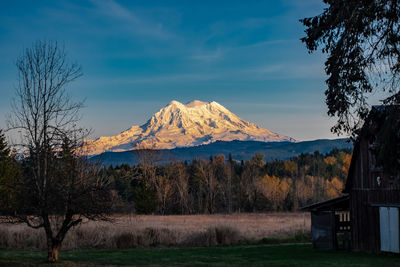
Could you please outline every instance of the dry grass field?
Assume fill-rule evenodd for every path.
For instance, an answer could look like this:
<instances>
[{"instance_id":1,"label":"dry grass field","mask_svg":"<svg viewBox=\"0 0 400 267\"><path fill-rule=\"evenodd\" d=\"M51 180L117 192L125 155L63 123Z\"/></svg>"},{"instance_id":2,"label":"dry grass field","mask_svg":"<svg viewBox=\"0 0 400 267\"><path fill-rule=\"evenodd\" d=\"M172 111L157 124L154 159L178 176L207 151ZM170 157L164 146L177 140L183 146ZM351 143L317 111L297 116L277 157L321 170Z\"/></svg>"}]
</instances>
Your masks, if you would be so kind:
<instances>
[{"instance_id":1,"label":"dry grass field","mask_svg":"<svg viewBox=\"0 0 400 267\"><path fill-rule=\"evenodd\" d=\"M267 238L290 238L297 234L307 234L310 230L310 213L278 212L272 213L247 213L223 215L186 215L180 216L176 215L164 216L142 215L121 215L113 217L113 222L86 222L71 230L68 234L63 244L63 249L98 248L120 248L143 247L166 247L173 246L186 247L228 245L250 242ZM31 249L44 249L46 246L43 229L35 230L23 225L12 225L0 224L0 247Z\"/></svg>"}]
</instances>

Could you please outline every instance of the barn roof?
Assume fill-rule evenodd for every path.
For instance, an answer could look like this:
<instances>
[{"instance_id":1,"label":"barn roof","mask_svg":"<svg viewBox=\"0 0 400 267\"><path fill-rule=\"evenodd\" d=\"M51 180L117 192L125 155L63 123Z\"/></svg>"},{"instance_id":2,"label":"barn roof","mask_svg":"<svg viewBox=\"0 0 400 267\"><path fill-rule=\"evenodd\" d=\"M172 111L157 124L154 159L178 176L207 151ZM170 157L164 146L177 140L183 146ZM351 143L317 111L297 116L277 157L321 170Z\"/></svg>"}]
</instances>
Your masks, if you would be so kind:
<instances>
[{"instance_id":1,"label":"barn roof","mask_svg":"<svg viewBox=\"0 0 400 267\"><path fill-rule=\"evenodd\" d=\"M346 181L345 187L342 192L343 193L349 193L351 189L352 185L354 169L356 165L356 160L358 156L359 152L359 147L360 145L359 140L356 140L354 144L352 157L351 160L350 166L348 171L348 175Z\"/></svg>"},{"instance_id":2,"label":"barn roof","mask_svg":"<svg viewBox=\"0 0 400 267\"><path fill-rule=\"evenodd\" d=\"M345 193L349 193L351 189L353 181L354 171L355 165L360 152L360 138L367 137L376 136L381 129L385 123L385 118L392 112L398 113L400 105L380 105L378 106L373 106L363 126L360 131L358 136L354 143L353 153L344 190L341 192ZM397 113L396 116L400 116Z\"/></svg>"},{"instance_id":3,"label":"barn roof","mask_svg":"<svg viewBox=\"0 0 400 267\"><path fill-rule=\"evenodd\" d=\"M301 210L306 211L339 211L348 210L349 208L349 195L346 194L335 198L305 206L301 208Z\"/></svg>"}]
</instances>

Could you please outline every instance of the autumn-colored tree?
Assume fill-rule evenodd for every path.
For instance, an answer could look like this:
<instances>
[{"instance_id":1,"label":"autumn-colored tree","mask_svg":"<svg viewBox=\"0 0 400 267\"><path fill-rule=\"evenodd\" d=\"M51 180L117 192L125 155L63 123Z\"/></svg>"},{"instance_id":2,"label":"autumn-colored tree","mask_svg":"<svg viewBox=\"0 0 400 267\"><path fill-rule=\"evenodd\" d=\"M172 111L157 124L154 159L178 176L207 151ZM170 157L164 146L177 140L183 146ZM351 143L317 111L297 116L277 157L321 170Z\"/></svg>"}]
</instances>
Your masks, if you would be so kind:
<instances>
[{"instance_id":1,"label":"autumn-colored tree","mask_svg":"<svg viewBox=\"0 0 400 267\"><path fill-rule=\"evenodd\" d=\"M282 205L284 200L286 199L289 192L289 184L284 180L279 179L278 177L274 176L265 175L259 182L259 189L262 194L271 202L273 210L277 210L280 205Z\"/></svg>"},{"instance_id":2,"label":"autumn-colored tree","mask_svg":"<svg viewBox=\"0 0 400 267\"><path fill-rule=\"evenodd\" d=\"M327 157L324 159L324 162L328 165L334 165L337 161L335 157L331 156Z\"/></svg>"},{"instance_id":3,"label":"autumn-colored tree","mask_svg":"<svg viewBox=\"0 0 400 267\"><path fill-rule=\"evenodd\" d=\"M309 203L313 196L314 191L312 186L313 180L314 182L314 177L310 176L307 176L307 178L303 177L299 179L295 180L295 207L302 206L303 206Z\"/></svg>"},{"instance_id":4,"label":"autumn-colored tree","mask_svg":"<svg viewBox=\"0 0 400 267\"><path fill-rule=\"evenodd\" d=\"M145 188L142 184L137 184L138 178L145 173L141 165L133 167L123 166L111 169L111 176L116 178L115 184L117 191L124 196L125 201L135 200L135 207L138 212L143 212L137 208L141 202L143 208L147 208L147 213L155 212L159 214L213 213L218 212L264 211L280 209L289 210L295 210L304 205L324 200L340 191L338 184L343 183L345 176L342 170L350 160L349 150L334 150L324 155L317 152L310 154L302 154L287 161L264 162L261 154L257 155L251 159L238 164L230 156L227 161L224 155L220 154L207 160L195 160L190 163L172 163L164 165L158 165L147 169L154 179L139 179L143 181L156 181ZM130 173L139 173L132 183L127 183L126 179L129 178ZM131 184L134 189L120 189ZM153 199L156 204L153 210Z\"/></svg>"},{"instance_id":5,"label":"autumn-colored tree","mask_svg":"<svg viewBox=\"0 0 400 267\"><path fill-rule=\"evenodd\" d=\"M346 154L343 160L343 165L341 169L344 174L345 177L349 176L348 175L348 173L351 161L352 155L350 154Z\"/></svg>"},{"instance_id":6,"label":"autumn-colored tree","mask_svg":"<svg viewBox=\"0 0 400 267\"><path fill-rule=\"evenodd\" d=\"M259 182L262 177L262 166L264 165L263 160L263 154L256 154L252 159L246 162L244 168L243 175L245 179L245 188L249 206L249 210L256 211L260 193L259 188Z\"/></svg>"},{"instance_id":7,"label":"autumn-colored tree","mask_svg":"<svg viewBox=\"0 0 400 267\"><path fill-rule=\"evenodd\" d=\"M298 170L298 166L296 162L292 161L285 161L284 164L285 170L289 173L291 174L291 178L294 178Z\"/></svg>"},{"instance_id":8,"label":"autumn-colored tree","mask_svg":"<svg viewBox=\"0 0 400 267\"><path fill-rule=\"evenodd\" d=\"M343 189L343 182L341 181L336 177L331 180L332 181L326 180L326 194L328 198L331 198L338 197L341 193Z\"/></svg>"}]
</instances>

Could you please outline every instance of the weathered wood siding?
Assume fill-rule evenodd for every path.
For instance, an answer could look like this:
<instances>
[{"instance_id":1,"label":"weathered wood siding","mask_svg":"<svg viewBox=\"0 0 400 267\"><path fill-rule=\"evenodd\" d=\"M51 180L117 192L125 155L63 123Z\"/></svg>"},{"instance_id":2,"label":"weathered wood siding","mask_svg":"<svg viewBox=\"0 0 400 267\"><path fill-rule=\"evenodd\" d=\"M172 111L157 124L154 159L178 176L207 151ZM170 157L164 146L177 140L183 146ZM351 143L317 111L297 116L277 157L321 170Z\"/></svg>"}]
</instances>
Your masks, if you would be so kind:
<instances>
[{"instance_id":1,"label":"weathered wood siding","mask_svg":"<svg viewBox=\"0 0 400 267\"><path fill-rule=\"evenodd\" d=\"M361 250L373 252L380 252L380 228L379 205L383 206L388 205L400 204L400 189L399 176L394 177L383 173L381 169L375 167L375 159L370 149L371 145L366 138L361 138L356 161L353 161L356 165L351 174L353 179L350 191L350 207L352 235L352 248L355 250Z\"/></svg>"},{"instance_id":2,"label":"weathered wood siding","mask_svg":"<svg viewBox=\"0 0 400 267\"><path fill-rule=\"evenodd\" d=\"M320 211L321 212L311 212L311 228L312 242L313 248L327 248L334 249L334 212Z\"/></svg>"}]
</instances>

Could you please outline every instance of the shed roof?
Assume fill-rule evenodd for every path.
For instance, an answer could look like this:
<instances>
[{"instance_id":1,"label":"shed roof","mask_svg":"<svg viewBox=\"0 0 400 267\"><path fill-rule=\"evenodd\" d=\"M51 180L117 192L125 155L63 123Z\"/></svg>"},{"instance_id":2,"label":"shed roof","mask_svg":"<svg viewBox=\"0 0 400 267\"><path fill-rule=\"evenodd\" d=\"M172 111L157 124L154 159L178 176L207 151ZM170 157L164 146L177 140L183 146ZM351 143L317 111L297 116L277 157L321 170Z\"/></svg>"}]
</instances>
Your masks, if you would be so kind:
<instances>
[{"instance_id":1,"label":"shed roof","mask_svg":"<svg viewBox=\"0 0 400 267\"><path fill-rule=\"evenodd\" d=\"M324 201L316 203L306 206L302 207L301 210L306 211L340 211L349 210L349 195L346 194L341 196Z\"/></svg>"}]
</instances>

